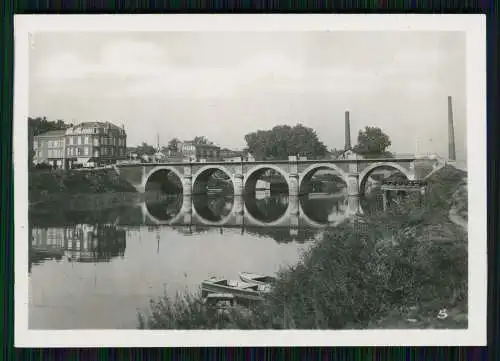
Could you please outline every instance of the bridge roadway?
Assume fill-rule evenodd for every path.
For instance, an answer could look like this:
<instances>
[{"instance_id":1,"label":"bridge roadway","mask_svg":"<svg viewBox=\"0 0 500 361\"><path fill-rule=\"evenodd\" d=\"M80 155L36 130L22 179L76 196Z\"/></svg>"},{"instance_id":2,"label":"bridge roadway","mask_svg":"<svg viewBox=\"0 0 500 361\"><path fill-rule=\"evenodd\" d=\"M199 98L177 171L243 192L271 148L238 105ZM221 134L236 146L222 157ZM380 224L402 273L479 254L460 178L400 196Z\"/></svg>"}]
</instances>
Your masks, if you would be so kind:
<instances>
[{"instance_id":1,"label":"bridge roadway","mask_svg":"<svg viewBox=\"0 0 500 361\"><path fill-rule=\"evenodd\" d=\"M375 170L382 169L398 170L409 180L425 179L428 175L445 164L438 159L412 157L384 159L363 159L353 155L349 159L315 160L302 160L292 155L288 160L241 162L193 162L171 163L136 163L116 164L115 169L120 176L131 184L140 192L145 192L152 180L165 179L169 175L175 175L182 187L183 196L206 193L208 180L216 171L222 171L231 179L235 196L254 193L257 181L269 170L273 170L282 175L288 185L288 195L293 196L310 193L309 185L312 177L318 170L332 170L347 185L348 203L348 212L355 214L360 212L359 198L364 192L366 184L370 176Z\"/></svg>"}]
</instances>

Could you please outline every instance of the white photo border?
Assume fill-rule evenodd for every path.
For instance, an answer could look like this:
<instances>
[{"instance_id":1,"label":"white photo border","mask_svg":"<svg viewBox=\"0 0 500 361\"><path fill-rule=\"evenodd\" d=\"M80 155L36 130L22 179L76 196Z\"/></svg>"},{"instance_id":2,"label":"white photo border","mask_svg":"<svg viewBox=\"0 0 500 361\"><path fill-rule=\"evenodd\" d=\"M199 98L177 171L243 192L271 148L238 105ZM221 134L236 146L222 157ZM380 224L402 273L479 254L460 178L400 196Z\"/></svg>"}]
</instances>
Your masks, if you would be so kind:
<instances>
[{"instance_id":1,"label":"white photo border","mask_svg":"<svg viewBox=\"0 0 500 361\"><path fill-rule=\"evenodd\" d=\"M175 15L14 15L14 102L13 143L15 240L10 241L15 245L15 347L179 347L212 346L431 346L486 345L487 268L486 145L486 19L484 15L438 14L424 15L394 14L358 15L320 14L298 15L285 14L279 15ZM468 330L359 330L322 331L312 330L219 330L199 331L175 330L169 331L133 330L29 330L28 325L28 211L28 132L29 58L30 34L40 32L92 31L96 32L183 31L327 31L457 31L466 33L466 73L468 186L469 194L469 235Z\"/></svg>"}]
</instances>

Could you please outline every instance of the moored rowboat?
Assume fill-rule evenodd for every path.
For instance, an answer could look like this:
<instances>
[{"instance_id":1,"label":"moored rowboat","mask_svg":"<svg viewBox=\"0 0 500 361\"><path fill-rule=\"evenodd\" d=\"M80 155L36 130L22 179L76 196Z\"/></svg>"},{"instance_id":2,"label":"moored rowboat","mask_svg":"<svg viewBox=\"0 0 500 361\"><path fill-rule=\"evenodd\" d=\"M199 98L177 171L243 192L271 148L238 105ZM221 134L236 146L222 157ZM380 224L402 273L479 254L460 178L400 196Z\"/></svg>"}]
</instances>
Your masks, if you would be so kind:
<instances>
[{"instance_id":1,"label":"moored rowboat","mask_svg":"<svg viewBox=\"0 0 500 361\"><path fill-rule=\"evenodd\" d=\"M206 280L201 283L202 292L211 293L220 293L225 294L229 293L234 295L237 298L249 300L253 300L257 301L262 300L262 295L268 291L266 288L256 284L251 284L244 282L213 277L207 280Z\"/></svg>"},{"instance_id":2,"label":"moored rowboat","mask_svg":"<svg viewBox=\"0 0 500 361\"><path fill-rule=\"evenodd\" d=\"M260 285L267 285L272 283L276 280L274 277L262 275L254 273L246 272L241 272L240 275L240 279L244 282L251 284Z\"/></svg>"}]
</instances>

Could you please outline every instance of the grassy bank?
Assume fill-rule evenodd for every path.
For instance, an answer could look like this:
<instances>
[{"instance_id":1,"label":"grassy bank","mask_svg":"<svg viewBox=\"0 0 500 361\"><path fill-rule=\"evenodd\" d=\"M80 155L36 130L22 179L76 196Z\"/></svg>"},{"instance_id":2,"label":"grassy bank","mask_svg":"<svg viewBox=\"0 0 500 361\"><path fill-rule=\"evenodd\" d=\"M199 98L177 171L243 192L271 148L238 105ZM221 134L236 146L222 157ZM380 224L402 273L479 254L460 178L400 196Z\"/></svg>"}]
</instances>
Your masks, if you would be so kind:
<instances>
[{"instance_id":1,"label":"grassy bank","mask_svg":"<svg viewBox=\"0 0 500 361\"><path fill-rule=\"evenodd\" d=\"M170 299L167 295L157 300L152 300L150 313L139 316L139 327L154 329L211 329L215 328L272 329L294 328L299 329L396 328L467 328L467 233L448 219L448 212L454 201L455 195L465 174L451 167L446 167L429 178L429 194L420 208L411 200L402 203L387 213L353 219L337 228L326 230L322 238L314 247L304 254L296 265L280 272L274 290L257 309L244 312L239 309L232 309L222 314L205 307L199 293L192 294L186 293ZM443 319L436 317L443 308L448 316Z\"/></svg>"},{"instance_id":2,"label":"grassy bank","mask_svg":"<svg viewBox=\"0 0 500 361\"><path fill-rule=\"evenodd\" d=\"M59 170L33 170L29 172L29 199L30 203L40 202L70 195L81 194L87 195L92 194L127 193L135 193L135 188L127 182L119 177L112 169L102 169L104 170L85 171L71 170L67 171Z\"/></svg>"}]
</instances>

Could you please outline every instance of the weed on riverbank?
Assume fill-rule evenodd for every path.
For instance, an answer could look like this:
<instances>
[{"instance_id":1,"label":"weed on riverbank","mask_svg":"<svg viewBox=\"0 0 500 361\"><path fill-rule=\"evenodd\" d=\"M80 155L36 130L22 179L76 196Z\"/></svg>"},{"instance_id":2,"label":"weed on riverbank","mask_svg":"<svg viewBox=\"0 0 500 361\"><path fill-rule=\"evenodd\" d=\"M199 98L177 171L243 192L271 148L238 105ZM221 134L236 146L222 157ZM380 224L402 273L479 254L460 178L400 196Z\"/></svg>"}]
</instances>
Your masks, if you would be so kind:
<instances>
[{"instance_id":1,"label":"weed on riverbank","mask_svg":"<svg viewBox=\"0 0 500 361\"><path fill-rule=\"evenodd\" d=\"M273 290L262 303L245 313L235 308L215 316L203 304L200 294L179 295L174 299L167 296L151 301L151 312L147 315L140 315L140 327L155 329L204 329L225 328L256 329L329 329L402 328L467 328L467 232L448 220L448 211L453 201L452 197L464 176L463 172L447 166L429 180L429 195L422 205L417 206L411 199L401 202L386 213L353 219L338 227L325 231L322 239L302 257L296 265L280 272Z\"/></svg>"}]
</instances>

